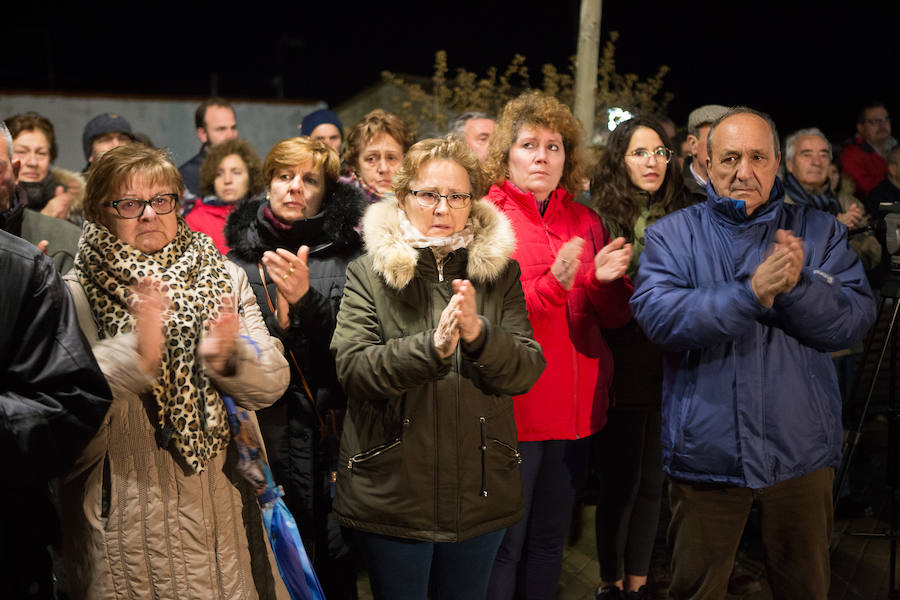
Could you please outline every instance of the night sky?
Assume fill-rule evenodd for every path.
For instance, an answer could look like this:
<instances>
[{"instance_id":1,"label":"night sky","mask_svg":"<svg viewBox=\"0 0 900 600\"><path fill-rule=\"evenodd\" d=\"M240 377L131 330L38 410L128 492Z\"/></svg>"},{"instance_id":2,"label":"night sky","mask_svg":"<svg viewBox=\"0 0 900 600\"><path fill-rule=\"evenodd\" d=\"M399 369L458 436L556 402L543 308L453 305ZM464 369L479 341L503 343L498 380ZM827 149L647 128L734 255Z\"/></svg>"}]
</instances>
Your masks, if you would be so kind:
<instances>
[{"instance_id":1,"label":"night sky","mask_svg":"<svg viewBox=\"0 0 900 600\"><path fill-rule=\"evenodd\" d=\"M324 100L333 106L379 80L381 70L429 76L436 49L448 50L450 68L461 67L482 74L489 65L505 67L515 53L525 54L530 71L538 75L542 64L550 61L563 70L576 49L579 1L565 0L538 2L304 2L248 2L239 12L216 5L169 1L116 5L34 1L4 10L6 27L0 43L4 56L0 89L203 97L217 84L219 94L231 98ZM620 33L617 49L618 70L648 77L663 63L672 67L664 88L675 95L668 112L681 125L692 108L705 103L744 104L772 113L783 135L796 128L817 125L837 142L853 133L857 106L869 97L882 99L894 115L900 111L900 4L897 0L838 2L645 2L609 0L603 3L602 41L612 29Z\"/></svg>"}]
</instances>

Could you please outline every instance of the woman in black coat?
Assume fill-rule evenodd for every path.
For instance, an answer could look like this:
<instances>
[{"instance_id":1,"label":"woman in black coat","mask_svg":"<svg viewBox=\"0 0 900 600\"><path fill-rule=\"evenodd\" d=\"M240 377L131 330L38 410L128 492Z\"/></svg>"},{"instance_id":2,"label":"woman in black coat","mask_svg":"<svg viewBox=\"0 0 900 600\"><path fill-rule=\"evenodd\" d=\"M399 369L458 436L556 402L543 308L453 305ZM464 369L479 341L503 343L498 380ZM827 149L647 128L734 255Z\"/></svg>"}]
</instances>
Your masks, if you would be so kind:
<instances>
[{"instance_id":1,"label":"woman in black coat","mask_svg":"<svg viewBox=\"0 0 900 600\"><path fill-rule=\"evenodd\" d=\"M257 413L275 480L285 491L284 500L297 521L302 538L328 598L356 598L355 575L350 552L331 513L339 440L347 400L337 380L329 346L345 282L346 265L362 251L357 229L365 202L358 188L337 182L340 166L337 155L320 142L299 136L281 141L272 148L262 165L267 194L240 204L229 217L224 233L231 249L227 257L242 267L247 274L270 332L282 341L291 370L291 383L285 395L272 406Z\"/></svg>"}]
</instances>

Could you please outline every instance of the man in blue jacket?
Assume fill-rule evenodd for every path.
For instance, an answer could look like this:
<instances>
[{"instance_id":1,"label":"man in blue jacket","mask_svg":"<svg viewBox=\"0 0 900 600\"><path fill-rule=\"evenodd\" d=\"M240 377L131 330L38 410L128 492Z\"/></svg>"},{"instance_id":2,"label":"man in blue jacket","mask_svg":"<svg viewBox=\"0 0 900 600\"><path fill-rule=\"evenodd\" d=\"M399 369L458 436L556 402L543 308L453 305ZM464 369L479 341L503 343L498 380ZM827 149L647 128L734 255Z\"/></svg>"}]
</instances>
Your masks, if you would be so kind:
<instances>
[{"instance_id":1,"label":"man in blue jacket","mask_svg":"<svg viewBox=\"0 0 900 600\"><path fill-rule=\"evenodd\" d=\"M861 339L875 318L874 301L861 264L847 243L847 228L826 212L783 204L783 186L776 176L781 156L777 130L768 116L744 107L732 109L715 122L709 132L707 202L678 211L648 228L631 304L635 317L650 338L665 350L662 439L664 467L671 477L672 599L724 598L737 546L752 505L759 504L768 577L775 598L826 598L830 577L828 552L833 518L831 495L835 468L839 463L842 437L840 393L829 353Z\"/></svg>"}]
</instances>

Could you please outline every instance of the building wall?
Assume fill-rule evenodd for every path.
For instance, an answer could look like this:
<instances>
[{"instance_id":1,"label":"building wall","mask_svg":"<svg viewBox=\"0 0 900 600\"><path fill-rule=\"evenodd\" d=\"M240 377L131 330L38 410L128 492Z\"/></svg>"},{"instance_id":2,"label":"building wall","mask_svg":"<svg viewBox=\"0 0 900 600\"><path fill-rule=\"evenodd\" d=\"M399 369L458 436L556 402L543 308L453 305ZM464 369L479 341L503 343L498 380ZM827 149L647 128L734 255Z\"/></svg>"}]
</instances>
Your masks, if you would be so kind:
<instances>
[{"instance_id":1,"label":"building wall","mask_svg":"<svg viewBox=\"0 0 900 600\"><path fill-rule=\"evenodd\" d=\"M82 143L82 133L87 122L96 115L106 112L118 113L130 122L134 131L146 134L156 146L168 148L172 153L175 164L180 165L199 151L200 144L194 124L194 111L203 98L192 99L155 97L2 93L0 97L0 119L31 110L37 112L48 118L54 124L59 150L56 166L80 171L86 164ZM296 102L231 100L236 112L240 135L251 142L262 160L273 145L282 139L300 134L298 127L305 114L327 106L323 102L307 103Z\"/></svg>"}]
</instances>

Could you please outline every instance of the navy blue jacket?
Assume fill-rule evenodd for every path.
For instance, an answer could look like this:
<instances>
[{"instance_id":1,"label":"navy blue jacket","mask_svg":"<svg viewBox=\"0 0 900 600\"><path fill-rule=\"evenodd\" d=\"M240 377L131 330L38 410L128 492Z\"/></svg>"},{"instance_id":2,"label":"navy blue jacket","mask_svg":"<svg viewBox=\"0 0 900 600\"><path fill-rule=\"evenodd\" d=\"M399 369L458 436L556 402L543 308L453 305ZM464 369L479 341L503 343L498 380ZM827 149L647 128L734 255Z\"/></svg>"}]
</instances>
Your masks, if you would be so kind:
<instances>
[{"instance_id":1,"label":"navy blue jacket","mask_svg":"<svg viewBox=\"0 0 900 600\"><path fill-rule=\"evenodd\" d=\"M847 229L828 213L783 203L783 185L776 179L769 201L748 217L743 202L721 197L707 184L707 202L675 212L648 228L631 305L635 317L650 339L665 350L662 413L663 466L670 475L687 480L724 483L757 489L839 463L842 437L840 396L830 352L849 346L863 336L876 317L874 300L859 259L847 243ZM777 296L771 309L759 305L749 280L764 258L778 229L785 229L804 239L804 265L800 280L790 292Z\"/></svg>"}]
</instances>

